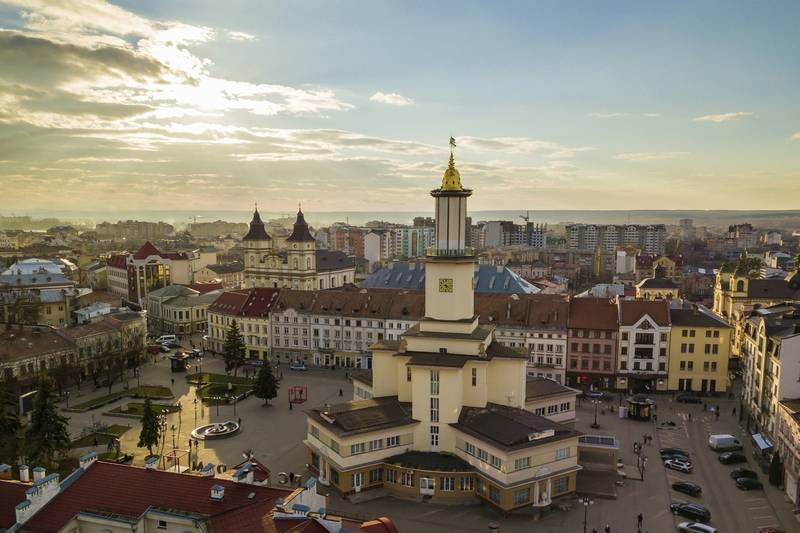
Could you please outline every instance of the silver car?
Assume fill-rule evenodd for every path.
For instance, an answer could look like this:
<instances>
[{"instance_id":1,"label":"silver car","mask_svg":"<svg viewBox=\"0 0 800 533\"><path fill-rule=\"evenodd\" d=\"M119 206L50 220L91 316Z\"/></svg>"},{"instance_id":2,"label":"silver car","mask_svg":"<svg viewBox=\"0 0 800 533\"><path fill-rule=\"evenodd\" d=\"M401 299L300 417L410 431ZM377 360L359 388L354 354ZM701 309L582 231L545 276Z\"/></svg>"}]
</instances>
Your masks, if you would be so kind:
<instances>
[{"instance_id":1,"label":"silver car","mask_svg":"<svg viewBox=\"0 0 800 533\"><path fill-rule=\"evenodd\" d=\"M678 459L669 459L664 462L664 466L670 469L686 473L691 473L693 467L691 462Z\"/></svg>"}]
</instances>

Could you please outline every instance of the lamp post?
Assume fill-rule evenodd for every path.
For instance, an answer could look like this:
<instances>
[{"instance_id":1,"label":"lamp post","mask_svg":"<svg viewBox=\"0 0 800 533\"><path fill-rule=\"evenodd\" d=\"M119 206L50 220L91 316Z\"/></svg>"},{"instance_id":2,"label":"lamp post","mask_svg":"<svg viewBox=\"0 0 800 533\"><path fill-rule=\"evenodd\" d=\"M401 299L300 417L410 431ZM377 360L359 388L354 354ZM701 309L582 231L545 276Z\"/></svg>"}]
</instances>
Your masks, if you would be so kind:
<instances>
[{"instance_id":1,"label":"lamp post","mask_svg":"<svg viewBox=\"0 0 800 533\"><path fill-rule=\"evenodd\" d=\"M69 406L69 403L70 391L66 391L65 393L66 401L66 407L68 410Z\"/></svg>"},{"instance_id":2,"label":"lamp post","mask_svg":"<svg viewBox=\"0 0 800 533\"><path fill-rule=\"evenodd\" d=\"M588 511L589 506L594 504L593 500L589 499L588 497L584 497L577 500L584 505L584 510L583 533L587 533Z\"/></svg>"},{"instance_id":3,"label":"lamp post","mask_svg":"<svg viewBox=\"0 0 800 533\"><path fill-rule=\"evenodd\" d=\"M194 414L195 426L197 426L197 405L198 401L196 395L193 401L194 409Z\"/></svg>"},{"instance_id":4,"label":"lamp post","mask_svg":"<svg viewBox=\"0 0 800 533\"><path fill-rule=\"evenodd\" d=\"M175 436L176 426L173 424L170 429L172 433L173 449L173 451L176 447L176 443Z\"/></svg>"},{"instance_id":5,"label":"lamp post","mask_svg":"<svg viewBox=\"0 0 800 533\"><path fill-rule=\"evenodd\" d=\"M594 421L591 425L591 428L596 429L600 427L597 421L597 415L599 403L600 403L599 400L592 400L592 404L593 403L595 408L594 411Z\"/></svg>"}]
</instances>

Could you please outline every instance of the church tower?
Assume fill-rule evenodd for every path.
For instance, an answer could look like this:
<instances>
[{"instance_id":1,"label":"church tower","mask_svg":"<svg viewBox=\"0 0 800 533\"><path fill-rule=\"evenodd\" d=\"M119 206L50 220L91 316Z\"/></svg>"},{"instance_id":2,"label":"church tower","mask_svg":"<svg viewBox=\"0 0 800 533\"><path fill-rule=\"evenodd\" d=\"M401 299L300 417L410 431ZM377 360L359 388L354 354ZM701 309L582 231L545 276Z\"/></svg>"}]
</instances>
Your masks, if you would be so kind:
<instances>
[{"instance_id":1,"label":"church tower","mask_svg":"<svg viewBox=\"0 0 800 533\"><path fill-rule=\"evenodd\" d=\"M265 278L267 265L265 262L267 257L272 251L273 243L272 239L266 231L265 226L261 218L256 205L250 225L248 233L243 237L242 242L244 253L245 266L244 269L245 285L248 287L265 286Z\"/></svg>"},{"instance_id":2,"label":"church tower","mask_svg":"<svg viewBox=\"0 0 800 533\"><path fill-rule=\"evenodd\" d=\"M443 175L441 186L430 193L435 199L435 209L436 225L435 245L426 251L425 279L425 319L421 328L427 331L451 332L455 329L461 331L478 322L474 312L474 292L473 279L476 260L474 249L466 245L467 198L471 196L472 191L462 186L459 172L455 166L453 150L456 142L451 137L451 152L448 166Z\"/></svg>"},{"instance_id":3,"label":"church tower","mask_svg":"<svg viewBox=\"0 0 800 533\"><path fill-rule=\"evenodd\" d=\"M292 233L286 240L287 246L287 259L288 267L291 271L304 274L309 279L298 279L297 283L293 283L293 288L309 290L313 289L314 279L314 274L316 270L316 242L310 231L301 209L299 207Z\"/></svg>"}]
</instances>

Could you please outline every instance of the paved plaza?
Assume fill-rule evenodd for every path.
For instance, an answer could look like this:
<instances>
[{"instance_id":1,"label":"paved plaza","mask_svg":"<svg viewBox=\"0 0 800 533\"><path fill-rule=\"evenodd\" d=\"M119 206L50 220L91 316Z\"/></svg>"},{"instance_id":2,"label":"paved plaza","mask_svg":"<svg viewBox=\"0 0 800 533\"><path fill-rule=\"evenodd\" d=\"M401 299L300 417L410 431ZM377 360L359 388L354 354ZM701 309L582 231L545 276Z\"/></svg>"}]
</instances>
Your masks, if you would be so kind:
<instances>
[{"instance_id":1,"label":"paved plaza","mask_svg":"<svg viewBox=\"0 0 800 533\"><path fill-rule=\"evenodd\" d=\"M585 400L578 408L577 429L585 433L616 436L620 442L620 454L629 477L617 490L617 499L593 498L594 503L588 508L587 532L595 528L601 533L607 523L613 532L637 533L636 516L640 513L644 516L643 533L675 531L675 524L685 519L673 517L668 508L670 501L693 499L671 490L670 484L678 479L689 479L702 485L703 493L697 500L711 510L713 525L723 532L754 532L758 526L778 525L792 532L800 532L800 528L782 492L768 484L766 474L761 476L766 490L747 492L738 491L728 475L733 466L722 465L707 445L707 433L733 433L746 443L745 453L751 458L752 446L731 410L738 402L727 398L710 400L720 405L721 415L719 421L701 405L676 404L669 396L656 396L659 423L669 420L676 422L675 428L661 428L653 423L619 419L616 415L616 397L609 408L598 413L599 430L589 428L594 416L594 406ZM142 368L141 383L170 386L182 409L180 413L168 415L168 427L174 426L177 448L187 449L191 430L199 424L242 418L242 431L234 437L207 442L199 451L199 461L230 465L241 462L243 450L249 449L274 472L305 472L306 455L302 442L306 434L306 422L303 410L311 406L336 402L352 397L352 389L342 370L335 371L313 368L305 372L292 372L284 365L280 392L270 407L263 407L263 401L253 396L237 404L235 416L233 405L205 408L199 401L195 411L195 388L187 384L183 374L170 372L167 359L159 355L157 362ZM568 510L553 509L537 521L525 511L503 516L484 505L446 505L382 498L359 504L352 504L333 494L330 508L356 516L388 515L403 531L450 532L457 526L459 531L487 531L489 522L497 522L504 531L583 532L584 509L573 499L567 500ZM136 449L140 426L137 420L109 417L101 414L131 399L124 399L86 413L68 413L73 436L98 419L110 424L129 424L133 427L121 439L122 451L133 452L139 465L147 451ZM681 447L691 452L695 468L692 475L666 471L659 460L658 448ZM649 459L643 480L638 480L632 443L642 441L645 434L654 435L653 443L644 449ZM289 410L287 389L295 384L308 386L308 402ZM222 358L210 356L203 359L203 371L224 373ZM75 392L70 400L75 403L106 394L105 388L78 396ZM173 432L168 429L166 450L171 448ZM750 459L749 466L756 470L754 461Z\"/></svg>"}]
</instances>

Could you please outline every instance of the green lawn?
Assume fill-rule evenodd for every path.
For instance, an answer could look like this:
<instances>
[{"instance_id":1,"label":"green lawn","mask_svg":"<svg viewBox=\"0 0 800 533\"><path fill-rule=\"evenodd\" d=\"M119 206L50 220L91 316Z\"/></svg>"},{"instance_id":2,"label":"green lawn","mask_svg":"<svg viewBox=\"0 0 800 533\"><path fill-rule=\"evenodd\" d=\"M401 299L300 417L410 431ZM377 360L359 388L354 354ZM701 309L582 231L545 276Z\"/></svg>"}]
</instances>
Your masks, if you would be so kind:
<instances>
[{"instance_id":1,"label":"green lawn","mask_svg":"<svg viewBox=\"0 0 800 533\"><path fill-rule=\"evenodd\" d=\"M243 376L230 376L223 374L216 374L203 372L201 373L190 374L186 376L187 381L194 384L201 384L210 383L214 384L219 383L227 385L227 383L231 383L234 385L248 385L253 382L253 378L247 378Z\"/></svg>"},{"instance_id":2,"label":"green lawn","mask_svg":"<svg viewBox=\"0 0 800 533\"><path fill-rule=\"evenodd\" d=\"M127 390L122 390L81 403L71 406L70 409L77 411L84 411L96 408L112 402L124 397L140 398L144 398L148 397L162 399L173 397L171 390L167 387L162 386L142 385L143 386L133 387Z\"/></svg>"},{"instance_id":3,"label":"green lawn","mask_svg":"<svg viewBox=\"0 0 800 533\"><path fill-rule=\"evenodd\" d=\"M144 406L144 402L130 402L125 405L126 409L124 411L121 405L107 412L106 414L130 416L130 417L141 418L143 414ZM178 406L174 405L152 403L152 407L157 415L164 414L179 412Z\"/></svg>"},{"instance_id":4,"label":"green lawn","mask_svg":"<svg viewBox=\"0 0 800 533\"><path fill-rule=\"evenodd\" d=\"M98 442L98 446L106 446L111 438L118 438L130 429L130 426L118 425L113 425L108 427L103 431L89 434L75 440L71 443L73 448L92 446L96 437Z\"/></svg>"},{"instance_id":5,"label":"green lawn","mask_svg":"<svg viewBox=\"0 0 800 533\"><path fill-rule=\"evenodd\" d=\"M209 405L223 404L227 403L224 397L231 394L237 396L243 395L253 388L251 384L241 385L234 385L231 391L229 391L227 383L211 383L211 384L198 390L197 394L201 398L203 402Z\"/></svg>"}]
</instances>

